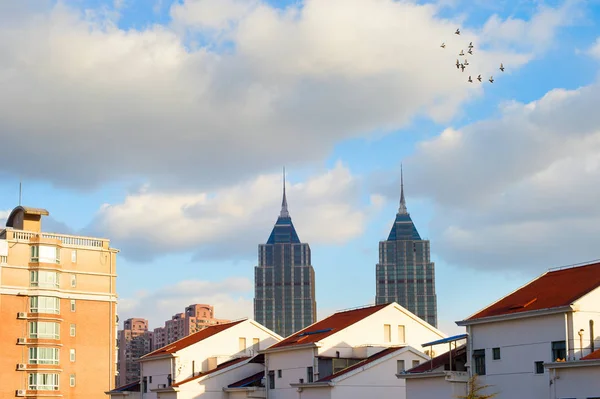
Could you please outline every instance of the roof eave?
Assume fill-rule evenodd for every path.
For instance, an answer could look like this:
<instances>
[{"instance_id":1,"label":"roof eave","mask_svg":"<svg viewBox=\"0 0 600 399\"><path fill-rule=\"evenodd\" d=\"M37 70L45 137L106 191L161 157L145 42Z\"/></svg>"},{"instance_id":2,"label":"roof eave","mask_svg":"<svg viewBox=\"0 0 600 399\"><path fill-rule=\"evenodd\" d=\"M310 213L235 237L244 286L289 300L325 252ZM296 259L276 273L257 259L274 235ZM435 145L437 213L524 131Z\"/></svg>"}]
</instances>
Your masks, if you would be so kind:
<instances>
[{"instance_id":1,"label":"roof eave","mask_svg":"<svg viewBox=\"0 0 600 399\"><path fill-rule=\"evenodd\" d=\"M225 392L251 392L259 390L265 389L264 387L250 386L248 387L224 387L223 390Z\"/></svg>"},{"instance_id":2,"label":"roof eave","mask_svg":"<svg viewBox=\"0 0 600 399\"><path fill-rule=\"evenodd\" d=\"M296 388L311 388L330 387L334 385L335 384L331 381L321 381L323 382L303 383L290 383L290 386Z\"/></svg>"},{"instance_id":3,"label":"roof eave","mask_svg":"<svg viewBox=\"0 0 600 399\"><path fill-rule=\"evenodd\" d=\"M571 304L570 305L553 308L542 309L538 310L521 312L499 315L486 317L470 320L468 319L454 322L459 326L465 326L512 320L525 318L542 316L573 311L578 311L578 306Z\"/></svg>"},{"instance_id":4,"label":"roof eave","mask_svg":"<svg viewBox=\"0 0 600 399\"><path fill-rule=\"evenodd\" d=\"M274 347L268 348L258 351L259 354L267 354L271 353L282 352L290 350L298 350L312 348L318 348L323 345L319 342L311 342L306 344L294 345L288 345L280 347Z\"/></svg>"},{"instance_id":5,"label":"roof eave","mask_svg":"<svg viewBox=\"0 0 600 399\"><path fill-rule=\"evenodd\" d=\"M152 360L157 360L174 358L178 357L175 353L177 352L172 352L174 353L169 353L153 355L150 354L134 360L134 362L142 362Z\"/></svg>"},{"instance_id":6,"label":"roof eave","mask_svg":"<svg viewBox=\"0 0 600 399\"><path fill-rule=\"evenodd\" d=\"M565 362L554 362L544 363L544 367L550 369L573 368L577 367L581 367L600 366L600 359L593 359L589 360L581 360Z\"/></svg>"},{"instance_id":7,"label":"roof eave","mask_svg":"<svg viewBox=\"0 0 600 399\"><path fill-rule=\"evenodd\" d=\"M444 377L446 375L444 371L434 371L434 372L412 373L400 374L396 374L397 379L416 379L423 378Z\"/></svg>"}]
</instances>

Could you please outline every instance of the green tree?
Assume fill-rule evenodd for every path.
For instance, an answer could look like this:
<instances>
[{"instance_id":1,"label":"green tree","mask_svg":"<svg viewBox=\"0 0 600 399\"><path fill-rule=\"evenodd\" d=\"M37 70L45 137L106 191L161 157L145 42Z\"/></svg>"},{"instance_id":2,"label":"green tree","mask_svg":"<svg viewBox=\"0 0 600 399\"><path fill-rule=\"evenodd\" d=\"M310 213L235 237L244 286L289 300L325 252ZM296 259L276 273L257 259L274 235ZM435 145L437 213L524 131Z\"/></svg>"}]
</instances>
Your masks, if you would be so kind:
<instances>
[{"instance_id":1,"label":"green tree","mask_svg":"<svg viewBox=\"0 0 600 399\"><path fill-rule=\"evenodd\" d=\"M456 396L457 399L490 399L496 397L498 393L485 394L481 392L492 386L493 385L480 385L478 378L476 374L469 378L468 383L468 388L466 396Z\"/></svg>"}]
</instances>

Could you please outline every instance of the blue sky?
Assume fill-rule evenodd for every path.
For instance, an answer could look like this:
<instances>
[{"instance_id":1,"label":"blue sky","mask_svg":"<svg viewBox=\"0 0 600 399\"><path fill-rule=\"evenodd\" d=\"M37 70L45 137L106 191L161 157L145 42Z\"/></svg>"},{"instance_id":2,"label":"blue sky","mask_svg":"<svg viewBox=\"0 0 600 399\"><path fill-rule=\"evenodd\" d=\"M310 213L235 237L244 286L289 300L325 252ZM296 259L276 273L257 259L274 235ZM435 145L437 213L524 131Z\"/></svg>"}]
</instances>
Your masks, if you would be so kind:
<instances>
[{"instance_id":1,"label":"blue sky","mask_svg":"<svg viewBox=\"0 0 600 399\"><path fill-rule=\"evenodd\" d=\"M17 204L19 180L23 180L23 204L50 210L43 229L109 237L121 252L118 259L120 317L148 317L153 327L191 303L214 303L217 317L234 318L251 315L257 245L266 240L278 214L281 195L281 166L287 167L289 209L301 240L311 243L319 315L374 302L378 241L387 237L398 206L400 162L404 164L407 207L422 236L430 239L436 271L440 329L452 333L460 330L453 324L552 267L600 258L595 241L600 212L593 200L600 193L596 183L600 173L600 121L591 106L599 98L597 79L600 50L597 40L600 3L578 1L505 1L501 3L449 1L406 2L354 0L318 1L198 0L149 2L140 0L59 2L32 0L17 4L0 4L0 79L7 87L0 95L0 131L4 144L4 167L0 172L0 217ZM470 41L477 47L466 72L455 70L456 53ZM485 75L483 84L467 84L468 73ZM459 37L452 33L459 25L464 33Z\"/></svg>"}]
</instances>

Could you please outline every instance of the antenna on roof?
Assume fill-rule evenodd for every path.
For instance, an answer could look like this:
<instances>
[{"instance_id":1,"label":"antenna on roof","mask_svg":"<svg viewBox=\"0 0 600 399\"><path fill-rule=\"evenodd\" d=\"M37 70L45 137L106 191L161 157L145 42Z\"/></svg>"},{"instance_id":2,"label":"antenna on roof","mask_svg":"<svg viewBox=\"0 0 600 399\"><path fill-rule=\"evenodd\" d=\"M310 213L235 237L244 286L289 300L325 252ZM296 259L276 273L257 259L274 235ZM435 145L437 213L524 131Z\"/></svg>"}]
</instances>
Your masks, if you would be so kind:
<instances>
[{"instance_id":1,"label":"antenna on roof","mask_svg":"<svg viewBox=\"0 0 600 399\"><path fill-rule=\"evenodd\" d=\"M19 198L18 205L21 206L22 200L22 181L20 178L19 183Z\"/></svg>"}]
</instances>

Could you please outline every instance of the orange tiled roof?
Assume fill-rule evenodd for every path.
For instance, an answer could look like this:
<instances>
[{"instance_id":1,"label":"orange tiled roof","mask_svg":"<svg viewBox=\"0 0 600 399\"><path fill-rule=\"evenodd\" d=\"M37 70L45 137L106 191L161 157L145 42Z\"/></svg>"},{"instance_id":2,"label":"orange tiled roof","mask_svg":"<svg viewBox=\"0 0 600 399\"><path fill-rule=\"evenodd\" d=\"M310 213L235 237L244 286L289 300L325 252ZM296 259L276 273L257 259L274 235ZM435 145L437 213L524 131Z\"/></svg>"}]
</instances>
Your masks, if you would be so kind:
<instances>
[{"instance_id":1,"label":"orange tiled roof","mask_svg":"<svg viewBox=\"0 0 600 399\"><path fill-rule=\"evenodd\" d=\"M336 373L323 378L316 382L330 381L336 378L353 370L357 369L375 361L387 355L395 352L405 348L405 345L400 347L393 347L387 348L363 360Z\"/></svg>"},{"instance_id":2,"label":"orange tiled roof","mask_svg":"<svg viewBox=\"0 0 600 399\"><path fill-rule=\"evenodd\" d=\"M156 356L174 353L182 349L192 345L219 333L220 332L232 327L246 320L246 319L241 320L229 323L213 325L197 332L189 335L181 339L156 350L145 355L140 359L147 359L145 358Z\"/></svg>"},{"instance_id":3,"label":"orange tiled roof","mask_svg":"<svg viewBox=\"0 0 600 399\"><path fill-rule=\"evenodd\" d=\"M569 305L593 290L600 287L600 263L547 272L523 287L470 317L466 320L475 320L487 317L498 316L545 309L550 309Z\"/></svg>"},{"instance_id":4,"label":"orange tiled roof","mask_svg":"<svg viewBox=\"0 0 600 399\"><path fill-rule=\"evenodd\" d=\"M590 354L581 358L581 360L600 360L600 349L599 349L597 350L596 350Z\"/></svg>"},{"instance_id":5,"label":"orange tiled roof","mask_svg":"<svg viewBox=\"0 0 600 399\"><path fill-rule=\"evenodd\" d=\"M288 347L298 345L317 342L367 317L389 305L390 304L382 304L358 309L338 312L306 328L271 346L269 349L274 348Z\"/></svg>"},{"instance_id":6,"label":"orange tiled roof","mask_svg":"<svg viewBox=\"0 0 600 399\"><path fill-rule=\"evenodd\" d=\"M178 387L186 383L207 375L208 375L234 365L250 359L250 357L241 357L232 359L220 364L215 368L206 372L197 374L197 375L190 377L186 379L173 384L172 387Z\"/></svg>"}]
</instances>

